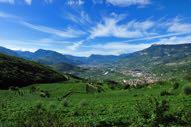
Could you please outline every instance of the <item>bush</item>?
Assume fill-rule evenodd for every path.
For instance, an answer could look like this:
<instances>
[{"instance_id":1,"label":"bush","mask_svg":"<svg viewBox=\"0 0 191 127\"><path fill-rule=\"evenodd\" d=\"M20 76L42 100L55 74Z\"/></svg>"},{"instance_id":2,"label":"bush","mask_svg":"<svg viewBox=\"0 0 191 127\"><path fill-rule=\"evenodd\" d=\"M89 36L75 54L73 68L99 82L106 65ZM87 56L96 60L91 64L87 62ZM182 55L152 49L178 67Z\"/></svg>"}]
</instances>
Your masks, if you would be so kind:
<instances>
[{"instance_id":1,"label":"bush","mask_svg":"<svg viewBox=\"0 0 191 127\"><path fill-rule=\"evenodd\" d=\"M62 119L61 118L61 113L57 112L52 109L46 109L44 105L40 103L30 109L26 111L25 111L21 114L19 114L16 120L16 125L13 126L20 127L59 127L64 126L64 123Z\"/></svg>"},{"instance_id":2,"label":"bush","mask_svg":"<svg viewBox=\"0 0 191 127\"><path fill-rule=\"evenodd\" d=\"M40 92L40 96L44 98L49 98L50 97L50 93L47 91L45 91L41 90Z\"/></svg>"},{"instance_id":3,"label":"bush","mask_svg":"<svg viewBox=\"0 0 191 127\"><path fill-rule=\"evenodd\" d=\"M184 87L184 93L187 95L191 95L191 85L188 85Z\"/></svg>"},{"instance_id":4,"label":"bush","mask_svg":"<svg viewBox=\"0 0 191 127\"><path fill-rule=\"evenodd\" d=\"M36 92L37 91L39 90L34 86L31 86L29 90L31 94Z\"/></svg>"},{"instance_id":5,"label":"bush","mask_svg":"<svg viewBox=\"0 0 191 127\"><path fill-rule=\"evenodd\" d=\"M173 89L175 90L179 88L180 84L177 82L176 81L173 85Z\"/></svg>"},{"instance_id":6,"label":"bush","mask_svg":"<svg viewBox=\"0 0 191 127\"><path fill-rule=\"evenodd\" d=\"M87 85L86 83L86 92L89 93L94 93L98 92L98 88L92 84L88 83Z\"/></svg>"},{"instance_id":7,"label":"bush","mask_svg":"<svg viewBox=\"0 0 191 127\"><path fill-rule=\"evenodd\" d=\"M68 107L69 106L69 102L68 99L64 98L66 99L63 99L63 105L64 107Z\"/></svg>"},{"instance_id":8,"label":"bush","mask_svg":"<svg viewBox=\"0 0 191 127\"><path fill-rule=\"evenodd\" d=\"M166 91L163 91L159 94L162 96L166 96L173 95L171 93L165 90Z\"/></svg>"},{"instance_id":9,"label":"bush","mask_svg":"<svg viewBox=\"0 0 191 127\"><path fill-rule=\"evenodd\" d=\"M131 85L129 84L124 84L123 89L126 90L131 88Z\"/></svg>"},{"instance_id":10,"label":"bush","mask_svg":"<svg viewBox=\"0 0 191 127\"><path fill-rule=\"evenodd\" d=\"M162 125L164 126L168 126L176 122L177 122L177 118L173 115L169 114L169 102L166 100L164 100L160 101L155 98L150 98L150 99L143 101L137 102L134 108L136 116L135 114L133 121L133 126L145 126L158 127Z\"/></svg>"},{"instance_id":11,"label":"bush","mask_svg":"<svg viewBox=\"0 0 191 127\"><path fill-rule=\"evenodd\" d=\"M112 88L112 90L117 88L121 85L117 82L112 80L107 80L106 82L109 86L111 90Z\"/></svg>"},{"instance_id":12,"label":"bush","mask_svg":"<svg viewBox=\"0 0 191 127\"><path fill-rule=\"evenodd\" d=\"M98 93L100 93L105 91L102 86L98 85L97 84L97 89Z\"/></svg>"},{"instance_id":13,"label":"bush","mask_svg":"<svg viewBox=\"0 0 191 127\"><path fill-rule=\"evenodd\" d=\"M88 102L85 100L81 100L79 103L79 107L83 107L88 105Z\"/></svg>"}]
</instances>

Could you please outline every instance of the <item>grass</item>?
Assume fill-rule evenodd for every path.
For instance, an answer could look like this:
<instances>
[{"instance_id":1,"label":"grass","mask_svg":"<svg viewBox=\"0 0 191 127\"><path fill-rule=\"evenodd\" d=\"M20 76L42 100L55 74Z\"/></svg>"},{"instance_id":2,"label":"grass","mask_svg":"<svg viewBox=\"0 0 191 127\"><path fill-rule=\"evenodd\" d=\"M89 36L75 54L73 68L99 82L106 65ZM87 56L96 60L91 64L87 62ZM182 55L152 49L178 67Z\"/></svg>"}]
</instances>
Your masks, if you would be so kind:
<instances>
[{"instance_id":1,"label":"grass","mask_svg":"<svg viewBox=\"0 0 191 127\"><path fill-rule=\"evenodd\" d=\"M39 119L44 119L47 123L49 116L55 116L50 120L52 121L46 125L56 126L62 125L69 126L109 126L114 125L118 126L122 125L129 126L135 126L136 121L133 119L137 115L134 109L137 102L146 102L149 98L156 97L159 102L165 99L169 101L170 108L169 113L176 113L180 109L184 107L184 104L191 104L191 96L183 94L183 90L184 85L188 83L187 81L180 81L180 86L176 90L172 90L173 86L173 83L169 81L161 84L157 84L150 86L144 87L139 89L133 88L126 90L120 89L114 90L106 89L105 92L99 93L86 93L85 85L87 84L81 82L69 81L64 83L44 84L37 84L33 85L38 89L49 92L50 96L49 98L44 98L39 96L39 92L30 93L31 86L20 89L24 94L19 96L16 91L4 90L0 90L0 123L4 126L19 126L21 127L25 125L32 126L43 126L41 125L35 125L34 119L37 118L31 116L39 116ZM66 98L67 101L63 99L59 100L62 96L68 93L68 91L73 91L77 92ZM165 90L170 91L173 95L165 96L160 96L160 93ZM46 118L46 114L50 114ZM62 104L67 102L67 105ZM41 114L44 114L40 118ZM38 108L34 107L38 106ZM136 124L137 126L140 124Z\"/></svg>"}]
</instances>

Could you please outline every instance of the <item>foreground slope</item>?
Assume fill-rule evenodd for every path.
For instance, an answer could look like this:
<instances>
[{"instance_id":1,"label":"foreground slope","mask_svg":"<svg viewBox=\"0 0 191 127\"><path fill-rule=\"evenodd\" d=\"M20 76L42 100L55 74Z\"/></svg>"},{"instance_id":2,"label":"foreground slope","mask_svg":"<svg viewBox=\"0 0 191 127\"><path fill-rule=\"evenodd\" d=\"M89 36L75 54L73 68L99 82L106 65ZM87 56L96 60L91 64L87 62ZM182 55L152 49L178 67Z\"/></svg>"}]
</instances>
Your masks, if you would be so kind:
<instances>
[{"instance_id":1,"label":"foreground slope","mask_svg":"<svg viewBox=\"0 0 191 127\"><path fill-rule=\"evenodd\" d=\"M47 84L36 84L36 85L19 89L23 94L19 94L18 91L0 90L0 124L4 127L92 127L113 127L111 126L120 127L167 127L190 127L191 123L191 95L185 95L183 88L189 82L183 81L177 82L171 81L158 83L150 86L146 86L142 88L118 89L112 90L103 84L104 92L99 93L87 92L85 82L78 82L68 81L63 83ZM46 97L42 96L42 91L46 91L49 96Z\"/></svg>"},{"instance_id":2,"label":"foreground slope","mask_svg":"<svg viewBox=\"0 0 191 127\"><path fill-rule=\"evenodd\" d=\"M19 58L14 57L3 54L0 53L0 88L7 88L11 86L16 86L20 87L25 86L31 84L38 83L42 83L55 82L67 80L67 77L49 68L30 61Z\"/></svg>"}]
</instances>

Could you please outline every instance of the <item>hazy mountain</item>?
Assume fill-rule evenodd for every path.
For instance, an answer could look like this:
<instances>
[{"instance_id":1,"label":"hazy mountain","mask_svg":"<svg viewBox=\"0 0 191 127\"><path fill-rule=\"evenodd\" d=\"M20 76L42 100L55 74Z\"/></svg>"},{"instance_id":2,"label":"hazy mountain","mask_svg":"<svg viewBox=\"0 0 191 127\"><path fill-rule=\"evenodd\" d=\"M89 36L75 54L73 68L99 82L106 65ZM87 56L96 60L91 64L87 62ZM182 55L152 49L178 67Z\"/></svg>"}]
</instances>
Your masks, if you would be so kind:
<instances>
[{"instance_id":1,"label":"hazy mountain","mask_svg":"<svg viewBox=\"0 0 191 127\"><path fill-rule=\"evenodd\" d=\"M60 53L54 51L48 50L46 50L40 49L33 53L34 52L22 51L16 51L12 50L2 47L0 47L0 52L3 53L10 55L19 57L31 60L36 61L43 64L50 65L62 63L65 63L74 65L91 64L97 64L110 63L117 60L118 58L118 56L108 55L92 55L89 57L80 57L69 55L64 55Z\"/></svg>"},{"instance_id":2,"label":"hazy mountain","mask_svg":"<svg viewBox=\"0 0 191 127\"><path fill-rule=\"evenodd\" d=\"M18 56L17 52L6 48L0 46L0 52L5 54L14 56Z\"/></svg>"},{"instance_id":3,"label":"hazy mountain","mask_svg":"<svg viewBox=\"0 0 191 127\"><path fill-rule=\"evenodd\" d=\"M33 56L31 60L37 61L44 64L51 65L61 63L66 63L74 65L78 64L77 63L76 61L69 59L64 55L60 53L54 51L48 50L39 49L38 51L37 49L37 51L33 53Z\"/></svg>"},{"instance_id":4,"label":"hazy mountain","mask_svg":"<svg viewBox=\"0 0 191 127\"><path fill-rule=\"evenodd\" d=\"M79 65L88 68L92 71L85 71L88 75L92 75L93 77L97 75L101 75L105 73L112 74L116 77L120 74L120 77L122 77L121 74L126 74L126 71L131 70L140 70L144 72L150 73L154 73L160 75L176 75L182 73L186 74L189 71L191 59L191 44L187 44L171 45L153 45L146 49L136 52L128 54L122 54L118 56L110 55L96 55L94 54L89 57L78 57L70 55L64 55L55 51L47 50L40 49L33 53L29 52L15 51L11 50L1 47L0 52L16 56L35 61L42 64L48 65L62 72L77 73L79 72L82 73L81 76L87 76L87 74L83 74L84 70L77 67ZM97 67L97 68L91 69L91 67ZM107 70L112 70L111 73ZM101 72L98 71L101 70Z\"/></svg>"}]
</instances>

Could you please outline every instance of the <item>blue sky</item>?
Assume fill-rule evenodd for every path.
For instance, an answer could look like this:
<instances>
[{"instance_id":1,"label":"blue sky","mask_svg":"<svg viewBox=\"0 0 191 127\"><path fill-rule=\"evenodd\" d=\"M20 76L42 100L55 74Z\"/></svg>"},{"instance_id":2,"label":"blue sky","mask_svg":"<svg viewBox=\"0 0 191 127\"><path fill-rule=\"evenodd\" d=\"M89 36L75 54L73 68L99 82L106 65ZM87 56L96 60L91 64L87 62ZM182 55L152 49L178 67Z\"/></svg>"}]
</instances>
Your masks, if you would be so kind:
<instances>
[{"instance_id":1,"label":"blue sky","mask_svg":"<svg viewBox=\"0 0 191 127\"><path fill-rule=\"evenodd\" d=\"M92 54L113 55L118 55L124 53L128 53L140 50L146 48L155 43L166 44L170 44L191 43L191 0L0 0L0 45L11 49L18 50L36 51L38 49L42 49L53 50L65 54L69 54L79 56L88 56Z\"/></svg>"}]
</instances>

